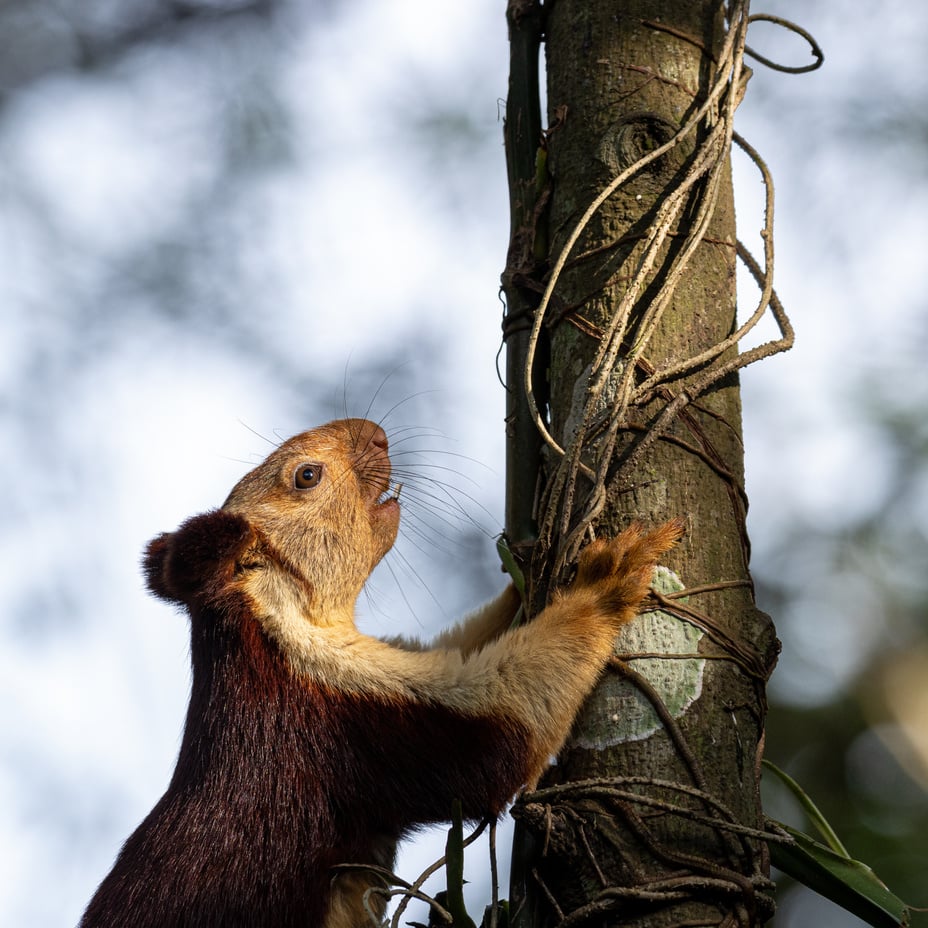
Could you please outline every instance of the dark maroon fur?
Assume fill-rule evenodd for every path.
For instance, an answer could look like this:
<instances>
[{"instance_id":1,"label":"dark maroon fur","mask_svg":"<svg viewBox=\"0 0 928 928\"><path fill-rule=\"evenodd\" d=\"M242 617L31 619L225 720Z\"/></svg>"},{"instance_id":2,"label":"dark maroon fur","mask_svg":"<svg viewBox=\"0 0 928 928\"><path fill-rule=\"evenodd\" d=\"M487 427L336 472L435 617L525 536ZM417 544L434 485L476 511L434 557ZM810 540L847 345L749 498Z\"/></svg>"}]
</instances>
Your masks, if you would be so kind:
<instances>
[{"instance_id":1,"label":"dark maroon fur","mask_svg":"<svg viewBox=\"0 0 928 928\"><path fill-rule=\"evenodd\" d=\"M149 589L156 595L169 601L191 605L196 601L220 593L234 572L238 557L255 538L255 533L244 518L218 509L189 519L176 532L161 534L149 544L143 563Z\"/></svg>"},{"instance_id":2,"label":"dark maroon fur","mask_svg":"<svg viewBox=\"0 0 928 928\"><path fill-rule=\"evenodd\" d=\"M163 536L151 544L146 565L151 588L166 599L187 600L191 615L192 692L178 762L167 792L126 843L84 915L80 928L200 928L321 926L326 911L334 863L384 862L377 848L419 824L448 819L453 798L460 798L467 818L499 813L525 777L526 730L498 719L465 718L441 706L380 701L332 692L293 678L284 656L264 635L241 594L222 588L234 570L233 560L252 536L246 521L220 512L191 519L174 536Z\"/></svg>"}]
</instances>

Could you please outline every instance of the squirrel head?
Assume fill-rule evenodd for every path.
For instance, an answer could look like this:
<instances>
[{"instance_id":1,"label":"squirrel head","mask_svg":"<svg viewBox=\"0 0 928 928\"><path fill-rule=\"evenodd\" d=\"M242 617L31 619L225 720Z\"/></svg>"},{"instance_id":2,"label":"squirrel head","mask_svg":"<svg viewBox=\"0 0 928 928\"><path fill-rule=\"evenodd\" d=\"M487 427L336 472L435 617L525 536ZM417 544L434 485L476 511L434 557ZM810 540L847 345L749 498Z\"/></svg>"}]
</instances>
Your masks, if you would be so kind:
<instances>
[{"instance_id":1,"label":"squirrel head","mask_svg":"<svg viewBox=\"0 0 928 928\"><path fill-rule=\"evenodd\" d=\"M377 424L361 419L349 419L332 422L287 440L235 486L220 510L190 519L176 532L160 536L149 545L145 565L149 588L163 598L191 605L198 599L214 597L231 585L242 588L261 603L285 597L300 600L301 608L325 621L351 611L365 580L395 542L399 521L399 503L390 492L391 469L386 435Z\"/></svg>"}]
</instances>

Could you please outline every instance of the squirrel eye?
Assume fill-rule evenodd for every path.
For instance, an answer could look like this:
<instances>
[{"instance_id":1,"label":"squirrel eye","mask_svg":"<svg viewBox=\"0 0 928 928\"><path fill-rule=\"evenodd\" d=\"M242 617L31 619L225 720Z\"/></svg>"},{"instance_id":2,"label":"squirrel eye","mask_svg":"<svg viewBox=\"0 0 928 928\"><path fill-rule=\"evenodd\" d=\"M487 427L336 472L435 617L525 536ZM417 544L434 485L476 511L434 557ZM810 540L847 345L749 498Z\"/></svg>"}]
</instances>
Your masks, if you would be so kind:
<instances>
[{"instance_id":1,"label":"squirrel eye","mask_svg":"<svg viewBox=\"0 0 928 928\"><path fill-rule=\"evenodd\" d=\"M310 489L318 485L322 478L323 472L323 465L319 463L303 463L298 466L294 475L294 487L301 490Z\"/></svg>"}]
</instances>

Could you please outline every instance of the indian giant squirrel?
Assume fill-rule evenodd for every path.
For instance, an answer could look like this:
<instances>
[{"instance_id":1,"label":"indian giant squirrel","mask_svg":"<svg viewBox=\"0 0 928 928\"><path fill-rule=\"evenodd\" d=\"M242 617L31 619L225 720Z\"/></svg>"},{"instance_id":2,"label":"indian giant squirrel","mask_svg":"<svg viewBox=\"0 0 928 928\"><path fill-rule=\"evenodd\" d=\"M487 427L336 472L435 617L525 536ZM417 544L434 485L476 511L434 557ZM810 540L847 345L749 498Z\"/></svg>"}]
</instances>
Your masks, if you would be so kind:
<instances>
[{"instance_id":1,"label":"indian giant squirrel","mask_svg":"<svg viewBox=\"0 0 928 928\"><path fill-rule=\"evenodd\" d=\"M397 840L420 824L447 820L457 798L467 819L499 815L520 787L533 785L564 741L577 711L612 653L616 631L633 617L648 589L654 563L680 537L680 524L672 521L647 534L636 524L612 540L596 539L580 555L576 579L528 624L511 629L520 598L512 586L468 620L443 634L427 650L414 642L377 640L355 629L354 604L369 574L395 542L400 517L385 432L364 419L345 419L305 432L285 442L238 483L220 509L196 516L150 543L144 560L148 586L155 595L188 610L191 628L192 691L176 768L165 794L126 842L85 912L80 928L359 928L370 924L361 897L376 878L359 872L333 878L333 866L344 863L392 866Z\"/></svg>"}]
</instances>

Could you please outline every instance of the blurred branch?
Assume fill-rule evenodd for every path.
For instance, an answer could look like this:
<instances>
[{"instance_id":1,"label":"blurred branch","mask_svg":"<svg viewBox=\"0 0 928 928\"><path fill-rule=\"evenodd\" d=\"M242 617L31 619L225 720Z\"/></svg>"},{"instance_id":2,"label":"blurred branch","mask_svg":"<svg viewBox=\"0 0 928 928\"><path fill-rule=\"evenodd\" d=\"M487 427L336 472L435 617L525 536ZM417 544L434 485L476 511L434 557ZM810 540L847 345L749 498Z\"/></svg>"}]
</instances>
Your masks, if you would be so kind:
<instances>
[{"instance_id":1,"label":"blurred branch","mask_svg":"<svg viewBox=\"0 0 928 928\"><path fill-rule=\"evenodd\" d=\"M193 0L151 0L146 4L128 4L120 10L121 18L94 16L90 8L46 2L37 4L29 0L4 7L0 17L0 103L3 98L56 74L71 71L95 71L107 67L138 47L155 43L176 41L192 29L212 28L233 21L256 17L270 19L282 5L281 0L250 0L204 3Z\"/></svg>"}]
</instances>

